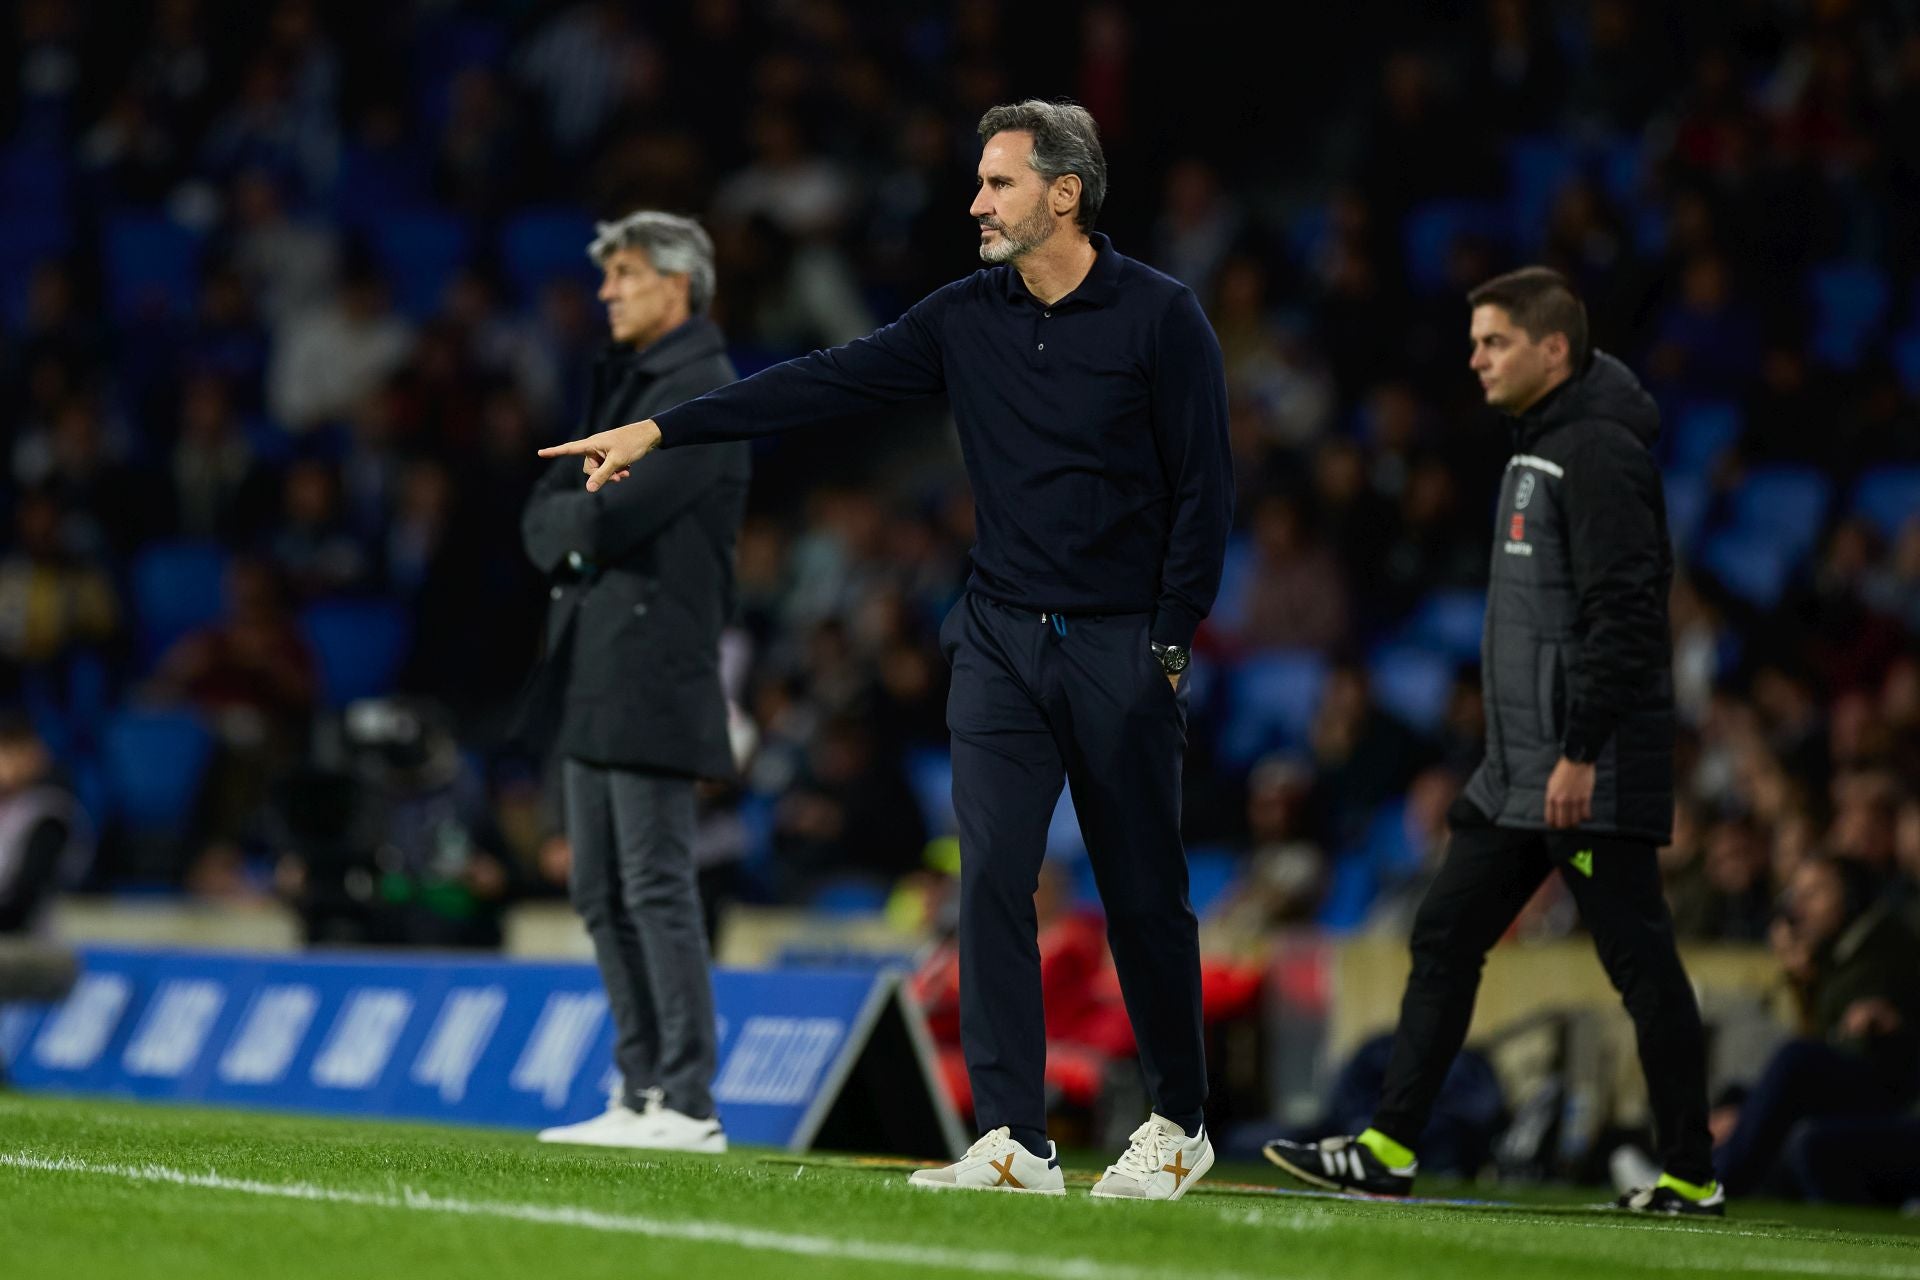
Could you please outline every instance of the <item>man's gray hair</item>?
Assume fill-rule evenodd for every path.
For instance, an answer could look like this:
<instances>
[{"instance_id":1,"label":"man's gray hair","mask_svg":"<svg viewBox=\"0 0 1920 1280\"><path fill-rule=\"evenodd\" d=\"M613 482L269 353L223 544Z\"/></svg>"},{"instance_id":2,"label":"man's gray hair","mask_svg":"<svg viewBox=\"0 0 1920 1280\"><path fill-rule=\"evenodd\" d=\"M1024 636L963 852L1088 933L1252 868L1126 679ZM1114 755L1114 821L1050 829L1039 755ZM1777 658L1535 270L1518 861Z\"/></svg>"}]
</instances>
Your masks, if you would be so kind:
<instances>
[{"instance_id":1,"label":"man's gray hair","mask_svg":"<svg viewBox=\"0 0 1920 1280\"><path fill-rule=\"evenodd\" d=\"M997 106L986 112L979 122L978 133L983 142L1000 132L1021 131L1029 133L1034 141L1029 165L1049 183L1069 173L1080 178L1082 190L1075 219L1082 231L1091 231L1102 205L1107 185L1106 165L1095 118L1083 107L1070 101L1050 102L1034 98L1017 103Z\"/></svg>"},{"instance_id":2,"label":"man's gray hair","mask_svg":"<svg viewBox=\"0 0 1920 1280\"><path fill-rule=\"evenodd\" d=\"M638 211L612 222L596 223L596 236L586 251L596 264L603 266L609 256L622 249L644 250L653 268L663 274L682 274L688 278L689 310L696 315L705 313L713 299L716 287L715 250L709 234L693 219L657 211Z\"/></svg>"}]
</instances>

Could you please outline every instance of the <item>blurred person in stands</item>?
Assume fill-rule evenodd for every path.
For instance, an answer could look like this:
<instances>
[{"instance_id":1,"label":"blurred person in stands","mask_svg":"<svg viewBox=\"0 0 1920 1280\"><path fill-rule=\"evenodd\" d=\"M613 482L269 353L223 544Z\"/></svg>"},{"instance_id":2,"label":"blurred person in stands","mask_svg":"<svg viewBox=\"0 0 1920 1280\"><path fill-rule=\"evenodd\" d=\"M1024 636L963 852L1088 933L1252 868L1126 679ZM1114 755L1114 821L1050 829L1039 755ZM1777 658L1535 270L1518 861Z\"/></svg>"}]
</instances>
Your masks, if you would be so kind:
<instances>
[{"instance_id":1,"label":"blurred person in stands","mask_svg":"<svg viewBox=\"0 0 1920 1280\"><path fill-rule=\"evenodd\" d=\"M302 433L345 418L355 405L403 366L414 345L412 328L389 310L385 283L364 263L348 270L332 301L295 312L277 327L267 382L268 405L276 421L289 432Z\"/></svg>"},{"instance_id":2,"label":"blurred person in stands","mask_svg":"<svg viewBox=\"0 0 1920 1280\"><path fill-rule=\"evenodd\" d=\"M268 550L302 603L348 592L367 582L373 568L371 551L348 525L342 512L340 476L336 466L315 456L295 461L284 474L278 525L268 538Z\"/></svg>"},{"instance_id":3,"label":"blurred person in stands","mask_svg":"<svg viewBox=\"0 0 1920 1280\"><path fill-rule=\"evenodd\" d=\"M828 719L809 748L801 774L781 798L775 814L774 845L782 877L790 880L795 898L841 879L867 880L883 887L919 865L926 835L919 805L896 756L884 751L867 719L844 713Z\"/></svg>"},{"instance_id":4,"label":"blurred person in stands","mask_svg":"<svg viewBox=\"0 0 1920 1280\"><path fill-rule=\"evenodd\" d=\"M617 1030L615 1054L623 1085L601 1116L541 1132L542 1141L721 1153L727 1142L710 1091L717 1055L708 945L696 880L698 781L736 773L720 670L720 634L733 606L733 555L751 473L745 444L714 444L670 453L623 485L584 491L573 463L557 460L540 480L523 513L524 552L551 584L544 661L529 706L557 708L556 746L563 768L571 895L591 937ZM644 210L600 226L588 252L600 268L611 343L595 366L586 427L602 430L645 417L734 381L723 333L707 314L716 287L712 241L697 222Z\"/></svg>"},{"instance_id":5,"label":"blurred person in stands","mask_svg":"<svg viewBox=\"0 0 1920 1280\"><path fill-rule=\"evenodd\" d=\"M1920 1089L1920 943L1880 893L1878 881L1862 864L1825 856L1803 864L1790 884L1768 939L1800 1006L1801 1036L1777 1050L1736 1108L1715 1116L1721 1139L1714 1156L1720 1179L1731 1193L1790 1189L1777 1162L1796 1124L1816 1118L1889 1115L1911 1103Z\"/></svg>"},{"instance_id":6,"label":"blurred person in stands","mask_svg":"<svg viewBox=\"0 0 1920 1280\"><path fill-rule=\"evenodd\" d=\"M61 539L64 510L53 492L35 489L18 497L14 519L17 544L0 562L0 657L18 674L25 669L55 666L77 651L104 645L117 633L120 611L112 581L104 570L85 557L69 553Z\"/></svg>"},{"instance_id":7,"label":"blurred person in stands","mask_svg":"<svg viewBox=\"0 0 1920 1280\"><path fill-rule=\"evenodd\" d=\"M1248 849L1238 875L1213 910L1208 922L1210 950L1221 948L1244 954L1258 953L1275 928L1310 921L1326 890L1329 861L1314 834L1313 771L1304 760L1272 755L1257 762L1248 776L1246 810Z\"/></svg>"},{"instance_id":8,"label":"blurred person in stands","mask_svg":"<svg viewBox=\"0 0 1920 1280\"><path fill-rule=\"evenodd\" d=\"M246 437L233 408L230 389L220 378L202 373L189 379L181 394L178 437L171 458L171 528L181 536L247 544L264 528L273 510L273 487L270 475Z\"/></svg>"},{"instance_id":9,"label":"blurred person in stands","mask_svg":"<svg viewBox=\"0 0 1920 1280\"><path fill-rule=\"evenodd\" d=\"M1275 494L1261 499L1252 513L1252 529L1257 555L1256 570L1248 587L1239 639L1254 648L1303 648L1331 651L1347 637L1350 623L1347 592L1337 559L1310 534L1298 502Z\"/></svg>"},{"instance_id":10,"label":"blurred person in stands","mask_svg":"<svg viewBox=\"0 0 1920 1280\"><path fill-rule=\"evenodd\" d=\"M182 637L161 656L147 691L153 698L190 704L207 719L221 745L208 778L207 834L216 840L234 840L250 835L271 777L299 757L316 695L317 676L313 657L285 603L282 585L272 566L264 560L239 558L228 564L225 583L226 615Z\"/></svg>"},{"instance_id":11,"label":"blurred person in stands","mask_svg":"<svg viewBox=\"0 0 1920 1280\"><path fill-rule=\"evenodd\" d=\"M1622 1195L1617 1207L1641 1213L1723 1215L1726 1195L1715 1180L1707 1121L1705 1036L1662 892L1657 847L1669 841L1674 805L1674 715L1668 606L1672 566L1661 480L1649 448L1660 429L1658 408L1624 364L1590 347L1585 308L1562 276L1534 266L1488 281L1471 292L1470 363L1489 404L1510 418L1514 446L1500 496L1483 646L1488 755L1452 809L1448 857L1415 918L1411 944L1413 962L1380 1107L1364 1132L1308 1144L1276 1139L1264 1148L1268 1158L1304 1181L1326 1188L1405 1196L1418 1172L1415 1151L1451 1063L1465 1040L1485 955L1554 873L1573 899L1634 1022L1663 1161L1657 1182Z\"/></svg>"},{"instance_id":12,"label":"blurred person in stands","mask_svg":"<svg viewBox=\"0 0 1920 1280\"><path fill-rule=\"evenodd\" d=\"M40 920L54 892L77 884L91 862L93 847L92 825L72 794L59 781L50 755L28 719L16 713L0 713L0 936L31 932Z\"/></svg>"},{"instance_id":13,"label":"blurred person in stands","mask_svg":"<svg viewBox=\"0 0 1920 1280\"><path fill-rule=\"evenodd\" d=\"M1092 1194L1169 1202L1186 1193L1211 1164L1197 922L1189 900L1179 817L1187 712L1180 684L1195 632L1217 595L1233 508L1225 381L1219 346L1191 289L1123 255L1094 227L1106 192L1106 163L1093 117L1079 105L1031 100L986 112L974 205L983 269L931 295L870 336L776 366L675 410L542 452L583 458L590 491L628 476L648 452L837 422L884 405L948 394L973 490L979 533L968 592L943 624L942 646L954 669L948 705L962 861L961 941L963 1033L982 1138L953 1166L911 1174L913 1186L1064 1194L1064 1181L1045 1131L1045 1026L1031 893L1063 780L1071 786L1109 920L1109 935L1154 1108Z\"/></svg>"},{"instance_id":14,"label":"blurred person in stands","mask_svg":"<svg viewBox=\"0 0 1920 1280\"><path fill-rule=\"evenodd\" d=\"M1759 825L1748 815L1734 813L1715 820L1708 828L1698 857L1671 880L1668 895L1677 935L1687 939L1735 942L1762 942L1767 938L1775 906L1768 850Z\"/></svg>"}]
</instances>

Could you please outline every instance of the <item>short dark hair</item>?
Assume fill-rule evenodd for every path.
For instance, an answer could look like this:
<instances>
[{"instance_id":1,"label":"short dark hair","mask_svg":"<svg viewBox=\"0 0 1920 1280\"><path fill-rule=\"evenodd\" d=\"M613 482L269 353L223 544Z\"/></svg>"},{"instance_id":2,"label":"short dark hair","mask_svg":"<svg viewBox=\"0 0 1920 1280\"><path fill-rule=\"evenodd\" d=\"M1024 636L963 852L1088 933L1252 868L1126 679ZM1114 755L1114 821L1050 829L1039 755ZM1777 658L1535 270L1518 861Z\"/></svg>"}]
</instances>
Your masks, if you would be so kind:
<instances>
[{"instance_id":1,"label":"short dark hair","mask_svg":"<svg viewBox=\"0 0 1920 1280\"><path fill-rule=\"evenodd\" d=\"M1070 172L1081 179L1081 192L1075 220L1082 231L1091 231L1104 200L1107 182L1106 164L1095 119L1085 108L1069 101L1051 102L1033 99L994 107L983 115L977 129L983 143L999 132L1024 131L1032 135L1033 143L1029 165L1049 183Z\"/></svg>"},{"instance_id":2,"label":"short dark hair","mask_svg":"<svg viewBox=\"0 0 1920 1280\"><path fill-rule=\"evenodd\" d=\"M1501 308L1535 343L1552 333L1561 333L1568 339L1571 370L1577 374L1585 369L1592 353L1586 308L1565 276L1547 267L1528 266L1488 280L1470 291L1466 297L1471 308L1489 305Z\"/></svg>"}]
</instances>

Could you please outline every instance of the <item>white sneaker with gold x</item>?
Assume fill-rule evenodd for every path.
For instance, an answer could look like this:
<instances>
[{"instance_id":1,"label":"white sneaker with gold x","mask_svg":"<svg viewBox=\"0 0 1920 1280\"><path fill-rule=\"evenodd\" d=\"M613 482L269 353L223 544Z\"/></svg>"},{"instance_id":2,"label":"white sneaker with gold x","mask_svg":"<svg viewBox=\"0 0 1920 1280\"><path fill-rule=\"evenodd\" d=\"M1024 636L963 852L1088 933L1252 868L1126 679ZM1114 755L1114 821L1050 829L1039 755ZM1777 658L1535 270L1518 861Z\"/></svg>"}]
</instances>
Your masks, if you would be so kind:
<instances>
[{"instance_id":1,"label":"white sneaker with gold x","mask_svg":"<svg viewBox=\"0 0 1920 1280\"><path fill-rule=\"evenodd\" d=\"M982 1136L957 1163L938 1168L917 1170L909 1176L910 1186L926 1189L959 1189L1053 1195L1065 1195L1064 1181L1053 1142L1049 1142L1047 1157L1036 1156L1011 1137L1008 1127L1000 1127Z\"/></svg>"},{"instance_id":2,"label":"white sneaker with gold x","mask_svg":"<svg viewBox=\"0 0 1920 1280\"><path fill-rule=\"evenodd\" d=\"M1203 1128L1190 1138L1181 1127L1155 1113L1131 1135L1129 1146L1116 1163L1109 1166L1091 1191L1093 1197L1153 1200L1178 1200L1214 1164L1214 1150Z\"/></svg>"}]
</instances>

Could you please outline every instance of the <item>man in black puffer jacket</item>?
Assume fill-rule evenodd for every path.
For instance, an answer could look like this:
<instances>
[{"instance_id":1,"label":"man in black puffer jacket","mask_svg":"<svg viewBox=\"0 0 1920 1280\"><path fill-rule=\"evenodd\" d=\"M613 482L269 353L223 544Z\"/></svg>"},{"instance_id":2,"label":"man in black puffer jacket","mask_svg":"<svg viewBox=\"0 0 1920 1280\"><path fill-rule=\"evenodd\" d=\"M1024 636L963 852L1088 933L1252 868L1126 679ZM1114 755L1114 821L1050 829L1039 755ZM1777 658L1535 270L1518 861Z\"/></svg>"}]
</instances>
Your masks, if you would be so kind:
<instances>
[{"instance_id":1,"label":"man in black puffer jacket","mask_svg":"<svg viewBox=\"0 0 1920 1280\"><path fill-rule=\"evenodd\" d=\"M1513 417L1514 446L1501 491L1483 648L1488 753L1454 810L1448 859L1420 908L1412 932L1413 965L1379 1108L1365 1133L1308 1144L1270 1142L1267 1157L1307 1181L1340 1189L1405 1195L1417 1166L1412 1152L1469 1025L1484 958L1548 875L1559 870L1634 1021L1665 1171L1656 1185L1623 1196L1619 1207L1646 1212L1718 1215L1725 1204L1710 1161L1703 1029L1662 894L1656 849L1669 839L1674 799L1674 706L1667 602L1673 567L1660 478L1649 448L1659 427L1657 407L1624 364L1589 347L1585 309L1558 273L1530 267L1490 281L1472 292L1472 364L1490 404Z\"/></svg>"}]
</instances>

